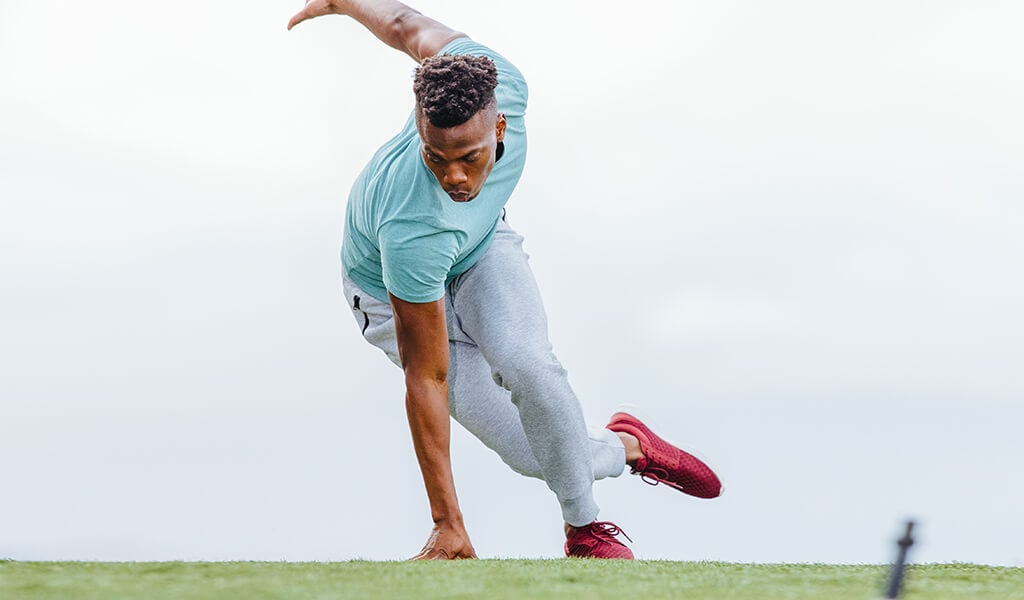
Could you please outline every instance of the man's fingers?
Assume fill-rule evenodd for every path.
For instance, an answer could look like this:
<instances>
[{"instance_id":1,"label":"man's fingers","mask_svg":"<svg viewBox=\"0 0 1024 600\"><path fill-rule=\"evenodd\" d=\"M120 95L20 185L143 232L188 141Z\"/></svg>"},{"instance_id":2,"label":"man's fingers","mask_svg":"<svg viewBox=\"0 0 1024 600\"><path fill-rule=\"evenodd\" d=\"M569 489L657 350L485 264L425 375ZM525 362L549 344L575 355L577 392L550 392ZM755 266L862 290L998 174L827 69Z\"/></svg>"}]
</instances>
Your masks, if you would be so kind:
<instances>
[{"instance_id":1,"label":"man's fingers","mask_svg":"<svg viewBox=\"0 0 1024 600\"><path fill-rule=\"evenodd\" d=\"M477 558L475 551L471 547L467 550L454 551L454 552L447 550L449 549L434 547L423 548L417 555L410 558L409 560L445 560L468 559L473 559Z\"/></svg>"},{"instance_id":2,"label":"man's fingers","mask_svg":"<svg viewBox=\"0 0 1024 600\"><path fill-rule=\"evenodd\" d=\"M455 532L436 524L427 542L418 554L408 560L447 560L477 558L476 553L464 530Z\"/></svg>"},{"instance_id":3,"label":"man's fingers","mask_svg":"<svg viewBox=\"0 0 1024 600\"><path fill-rule=\"evenodd\" d=\"M451 558L445 550L424 550L408 560L446 560Z\"/></svg>"},{"instance_id":4,"label":"man's fingers","mask_svg":"<svg viewBox=\"0 0 1024 600\"><path fill-rule=\"evenodd\" d=\"M476 559L477 555L473 552L466 553L460 552L453 556L443 550L433 550L429 551L423 551L407 560L446 560L469 559Z\"/></svg>"},{"instance_id":5,"label":"man's fingers","mask_svg":"<svg viewBox=\"0 0 1024 600\"><path fill-rule=\"evenodd\" d=\"M310 18L312 16L308 14L305 8L304 9L292 17L288 24L287 29L290 30L296 25L301 22Z\"/></svg>"},{"instance_id":6,"label":"man's fingers","mask_svg":"<svg viewBox=\"0 0 1024 600\"><path fill-rule=\"evenodd\" d=\"M328 0L307 0L306 4L303 9L299 12L289 21L288 30L305 20L331 14L337 13L336 7Z\"/></svg>"}]
</instances>

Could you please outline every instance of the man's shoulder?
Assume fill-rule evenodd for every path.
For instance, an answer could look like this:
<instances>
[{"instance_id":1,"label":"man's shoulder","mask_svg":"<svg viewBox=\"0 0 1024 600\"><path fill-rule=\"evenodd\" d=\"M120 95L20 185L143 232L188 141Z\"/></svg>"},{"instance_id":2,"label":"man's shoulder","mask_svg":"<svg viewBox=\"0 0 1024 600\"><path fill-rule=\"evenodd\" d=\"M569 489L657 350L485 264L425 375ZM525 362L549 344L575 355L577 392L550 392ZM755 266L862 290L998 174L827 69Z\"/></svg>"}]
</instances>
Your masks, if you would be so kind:
<instances>
[{"instance_id":1,"label":"man's shoulder","mask_svg":"<svg viewBox=\"0 0 1024 600\"><path fill-rule=\"evenodd\" d=\"M392 194L395 189L411 190L429 183L423 180L419 150L418 135L411 117L403 129L380 147L371 159L359 177L361 181L360 191L362 198L370 201Z\"/></svg>"},{"instance_id":2,"label":"man's shoulder","mask_svg":"<svg viewBox=\"0 0 1024 600\"><path fill-rule=\"evenodd\" d=\"M487 46L468 37L460 37L450 42L440 50L439 54L458 55L462 55L485 56L494 61L500 75L502 73L519 78L523 78L522 74L516 66L506 57Z\"/></svg>"},{"instance_id":3,"label":"man's shoulder","mask_svg":"<svg viewBox=\"0 0 1024 600\"><path fill-rule=\"evenodd\" d=\"M494 62L498 72L498 87L495 92L497 97L500 111L504 112L508 116L522 116L525 112L526 105L528 98L528 87L524 76L521 72L509 59L488 47L468 37L459 37L448 44L439 52L443 54L485 56Z\"/></svg>"}]
</instances>

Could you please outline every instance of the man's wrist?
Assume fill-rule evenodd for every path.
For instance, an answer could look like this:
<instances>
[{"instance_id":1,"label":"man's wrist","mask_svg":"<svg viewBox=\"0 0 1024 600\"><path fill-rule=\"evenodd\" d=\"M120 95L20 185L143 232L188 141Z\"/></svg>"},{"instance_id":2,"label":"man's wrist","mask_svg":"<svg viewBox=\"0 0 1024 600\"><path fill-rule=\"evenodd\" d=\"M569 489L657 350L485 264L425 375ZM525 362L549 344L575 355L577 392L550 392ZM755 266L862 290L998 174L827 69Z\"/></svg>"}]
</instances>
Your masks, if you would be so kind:
<instances>
[{"instance_id":1,"label":"man's wrist","mask_svg":"<svg viewBox=\"0 0 1024 600\"><path fill-rule=\"evenodd\" d=\"M463 523L463 516L460 510L457 509L453 512L436 513L431 516L435 525L457 525L461 526Z\"/></svg>"}]
</instances>

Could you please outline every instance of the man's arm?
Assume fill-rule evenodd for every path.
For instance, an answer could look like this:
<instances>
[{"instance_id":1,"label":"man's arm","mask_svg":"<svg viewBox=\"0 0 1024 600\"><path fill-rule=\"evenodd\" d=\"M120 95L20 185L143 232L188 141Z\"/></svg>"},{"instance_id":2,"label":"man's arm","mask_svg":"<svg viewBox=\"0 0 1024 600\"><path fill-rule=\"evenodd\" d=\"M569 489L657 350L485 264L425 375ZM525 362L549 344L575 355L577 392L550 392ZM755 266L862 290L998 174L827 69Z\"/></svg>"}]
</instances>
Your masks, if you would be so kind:
<instances>
[{"instance_id":1,"label":"man's arm","mask_svg":"<svg viewBox=\"0 0 1024 600\"><path fill-rule=\"evenodd\" d=\"M448 343L444 299L422 304L406 302L389 294L394 314L399 353L405 374L406 392L406 407L415 450L426 488L434 526L431 536L415 559L476 558L475 552L466 531L456 495L450 460L450 427L447 374L449 363Z\"/></svg>"},{"instance_id":2,"label":"man's arm","mask_svg":"<svg viewBox=\"0 0 1024 600\"><path fill-rule=\"evenodd\" d=\"M289 21L288 29L305 20L329 14L348 15L360 23L384 43L407 54L418 62L435 55L448 43L464 35L434 20L395 0L307 0L306 6Z\"/></svg>"}]
</instances>

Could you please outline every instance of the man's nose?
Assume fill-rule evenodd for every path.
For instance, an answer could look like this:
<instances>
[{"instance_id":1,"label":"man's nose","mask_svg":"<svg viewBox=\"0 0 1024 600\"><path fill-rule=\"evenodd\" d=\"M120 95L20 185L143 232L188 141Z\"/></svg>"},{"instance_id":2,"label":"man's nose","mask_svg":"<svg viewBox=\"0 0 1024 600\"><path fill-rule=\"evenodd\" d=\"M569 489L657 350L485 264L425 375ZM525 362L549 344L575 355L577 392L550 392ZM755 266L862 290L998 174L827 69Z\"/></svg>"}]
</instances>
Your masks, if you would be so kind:
<instances>
[{"instance_id":1,"label":"man's nose","mask_svg":"<svg viewBox=\"0 0 1024 600\"><path fill-rule=\"evenodd\" d=\"M444 175L444 182L449 185L455 186L464 183L469 179L464 169L454 165L447 168Z\"/></svg>"}]
</instances>

